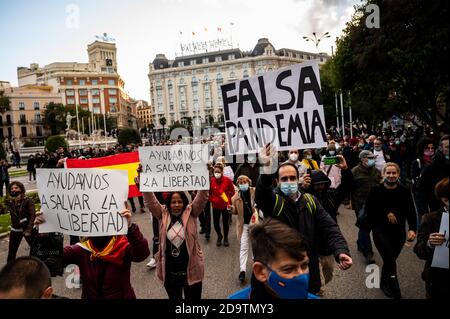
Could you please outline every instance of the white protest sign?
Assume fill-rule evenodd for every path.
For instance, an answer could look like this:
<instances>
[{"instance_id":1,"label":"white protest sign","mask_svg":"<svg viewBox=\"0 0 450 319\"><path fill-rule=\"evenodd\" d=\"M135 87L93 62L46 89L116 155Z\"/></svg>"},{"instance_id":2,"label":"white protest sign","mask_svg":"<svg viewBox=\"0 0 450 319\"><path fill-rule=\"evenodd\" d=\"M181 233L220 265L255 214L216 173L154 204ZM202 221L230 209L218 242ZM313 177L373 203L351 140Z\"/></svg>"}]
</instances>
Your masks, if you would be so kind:
<instances>
[{"instance_id":1,"label":"white protest sign","mask_svg":"<svg viewBox=\"0 0 450 319\"><path fill-rule=\"evenodd\" d=\"M124 170L86 169L74 169L38 169L36 177L41 208L46 222L39 226L39 233L58 232L79 236L103 236L121 234L126 234L128 230L127 220L118 214L124 209L128 194L128 171Z\"/></svg>"},{"instance_id":2,"label":"white protest sign","mask_svg":"<svg viewBox=\"0 0 450 319\"><path fill-rule=\"evenodd\" d=\"M139 158L142 165L143 171L140 176L140 192L169 191L202 190L209 190L209 173L206 164L209 158L208 145L196 144L185 145L178 144L167 146L139 147Z\"/></svg>"},{"instance_id":3,"label":"white protest sign","mask_svg":"<svg viewBox=\"0 0 450 319\"><path fill-rule=\"evenodd\" d=\"M319 148L326 146L326 130L320 84L319 69L317 61L311 61L300 64L293 65L239 81L229 83L221 86L224 108L226 135L226 153L230 155L248 153L256 153L270 141L280 151L292 149Z\"/></svg>"},{"instance_id":4,"label":"white protest sign","mask_svg":"<svg viewBox=\"0 0 450 319\"><path fill-rule=\"evenodd\" d=\"M449 213L445 211L442 215L439 233L444 234L445 240L443 244L439 246L435 247L433 257L432 264L431 266L433 267L449 269Z\"/></svg>"}]
</instances>

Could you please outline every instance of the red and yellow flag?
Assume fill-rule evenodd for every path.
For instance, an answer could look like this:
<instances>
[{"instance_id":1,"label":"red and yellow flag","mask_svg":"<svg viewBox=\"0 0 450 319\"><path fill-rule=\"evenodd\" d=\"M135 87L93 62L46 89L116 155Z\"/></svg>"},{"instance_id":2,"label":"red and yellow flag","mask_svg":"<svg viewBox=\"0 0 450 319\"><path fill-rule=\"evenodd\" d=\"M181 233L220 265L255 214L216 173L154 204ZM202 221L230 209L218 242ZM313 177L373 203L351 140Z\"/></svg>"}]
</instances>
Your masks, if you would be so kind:
<instances>
[{"instance_id":1,"label":"red and yellow flag","mask_svg":"<svg viewBox=\"0 0 450 319\"><path fill-rule=\"evenodd\" d=\"M128 196L129 198L138 196L142 196L135 182L135 178L137 175L137 168L139 164L139 156L138 152L131 152L125 153L103 157L90 159L86 160L78 159L66 159L66 168L92 168L111 169L128 170L128 179L129 191Z\"/></svg>"}]
</instances>

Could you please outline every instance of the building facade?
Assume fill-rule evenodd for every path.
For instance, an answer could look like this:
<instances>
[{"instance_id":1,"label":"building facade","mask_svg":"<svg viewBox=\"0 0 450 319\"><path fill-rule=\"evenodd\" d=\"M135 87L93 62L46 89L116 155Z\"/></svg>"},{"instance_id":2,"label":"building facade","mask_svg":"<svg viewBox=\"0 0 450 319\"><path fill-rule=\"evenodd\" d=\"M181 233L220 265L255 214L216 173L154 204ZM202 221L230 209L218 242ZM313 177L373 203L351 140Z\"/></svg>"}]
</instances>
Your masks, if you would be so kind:
<instances>
[{"instance_id":1,"label":"building facade","mask_svg":"<svg viewBox=\"0 0 450 319\"><path fill-rule=\"evenodd\" d=\"M0 114L0 140L8 140L12 146L20 146L25 142L31 142L37 145L44 145L45 139L49 134L43 124L43 119L46 106L51 102L56 103L61 103L61 95L53 92L52 86L34 85L26 85L21 87L8 87L3 90L3 95L10 97L10 110Z\"/></svg>"},{"instance_id":2,"label":"building facade","mask_svg":"<svg viewBox=\"0 0 450 319\"><path fill-rule=\"evenodd\" d=\"M63 104L74 108L77 106L85 110L89 110L94 114L105 114L109 117L113 118L118 128L129 127L130 123L137 125L137 115L130 106L133 102L124 88L125 84L121 78L117 71L117 58L116 45L112 43L96 41L88 45L88 50L89 63L65 62L58 62L52 63L41 68L35 63L31 64L29 68L19 66L17 70L19 87L26 85L44 85L52 87L52 93L59 94Z\"/></svg>"},{"instance_id":3,"label":"building facade","mask_svg":"<svg viewBox=\"0 0 450 319\"><path fill-rule=\"evenodd\" d=\"M146 101L142 100L137 100L136 103L137 115L138 119L139 127L143 127L148 128L152 122L151 121L151 108Z\"/></svg>"},{"instance_id":4,"label":"building facade","mask_svg":"<svg viewBox=\"0 0 450 319\"><path fill-rule=\"evenodd\" d=\"M330 57L324 53L318 54L283 48L277 51L267 38L261 38L253 50L246 52L239 49L232 49L178 57L173 60L168 60L164 54L158 54L149 66L150 95L151 107L151 121L157 130L162 128L160 122L161 118L166 118L166 126L170 126L177 121L186 125L190 123L200 124L204 127L215 125L221 127L224 121L223 104L220 86L229 82L257 75L283 67L313 59L317 59L321 65Z\"/></svg>"}]
</instances>

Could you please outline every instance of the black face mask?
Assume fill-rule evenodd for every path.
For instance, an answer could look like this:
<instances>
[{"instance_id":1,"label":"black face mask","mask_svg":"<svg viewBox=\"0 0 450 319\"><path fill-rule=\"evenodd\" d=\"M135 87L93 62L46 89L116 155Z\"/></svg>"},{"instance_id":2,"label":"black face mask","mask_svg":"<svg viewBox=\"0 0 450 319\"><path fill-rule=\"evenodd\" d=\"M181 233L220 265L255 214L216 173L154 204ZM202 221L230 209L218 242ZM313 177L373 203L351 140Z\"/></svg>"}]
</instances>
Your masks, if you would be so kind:
<instances>
[{"instance_id":1,"label":"black face mask","mask_svg":"<svg viewBox=\"0 0 450 319\"><path fill-rule=\"evenodd\" d=\"M101 236L99 237L91 237L90 239L93 244L98 250L102 250L109 242L111 240L112 236Z\"/></svg>"},{"instance_id":2,"label":"black face mask","mask_svg":"<svg viewBox=\"0 0 450 319\"><path fill-rule=\"evenodd\" d=\"M10 193L11 197L16 197L21 193L19 192L11 191Z\"/></svg>"}]
</instances>

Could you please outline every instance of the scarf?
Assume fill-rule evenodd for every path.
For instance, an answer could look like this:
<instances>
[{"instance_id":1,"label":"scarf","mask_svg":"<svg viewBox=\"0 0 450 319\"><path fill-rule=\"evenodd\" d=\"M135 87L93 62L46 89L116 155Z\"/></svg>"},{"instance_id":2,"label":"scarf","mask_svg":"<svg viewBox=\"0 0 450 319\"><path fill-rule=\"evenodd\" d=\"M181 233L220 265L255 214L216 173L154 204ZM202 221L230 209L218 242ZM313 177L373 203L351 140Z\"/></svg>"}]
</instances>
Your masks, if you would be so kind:
<instances>
[{"instance_id":1,"label":"scarf","mask_svg":"<svg viewBox=\"0 0 450 319\"><path fill-rule=\"evenodd\" d=\"M125 236L121 235L119 236L113 236L107 245L100 251L95 247L90 239L80 243L80 246L91 253L90 258L91 261L98 259L108 262L114 263L118 265L123 265L123 257L129 244L128 240Z\"/></svg>"}]
</instances>

